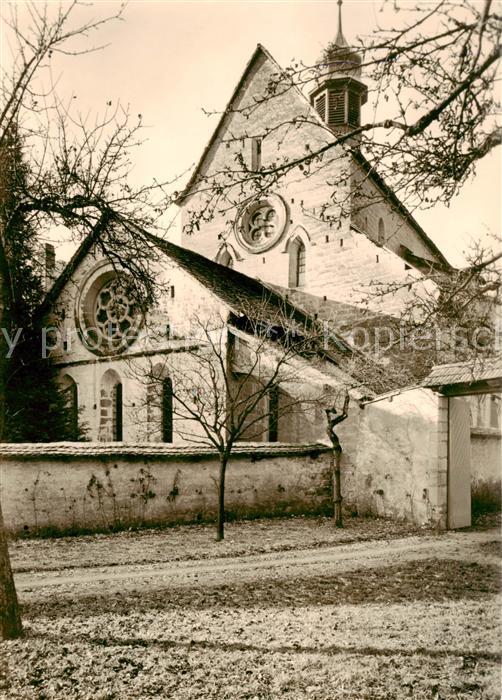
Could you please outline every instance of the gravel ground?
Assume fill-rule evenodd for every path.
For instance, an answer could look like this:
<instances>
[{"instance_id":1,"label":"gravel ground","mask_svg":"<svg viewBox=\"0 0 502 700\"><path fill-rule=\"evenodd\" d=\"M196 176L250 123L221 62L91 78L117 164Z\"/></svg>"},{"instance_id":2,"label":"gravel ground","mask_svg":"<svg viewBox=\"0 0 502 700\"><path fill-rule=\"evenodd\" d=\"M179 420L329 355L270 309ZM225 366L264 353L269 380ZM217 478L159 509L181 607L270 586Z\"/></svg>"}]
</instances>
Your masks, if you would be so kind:
<instances>
[{"instance_id":1,"label":"gravel ground","mask_svg":"<svg viewBox=\"0 0 502 700\"><path fill-rule=\"evenodd\" d=\"M177 561L284 551L300 548L318 547L371 540L388 539L425 532L426 530L408 524L373 518L350 518L343 529L334 528L332 519L323 518L293 517L281 519L242 521L227 523L225 527L225 538L223 542L215 542L215 525L185 525L161 529L150 529L84 536L40 539L17 539L10 544L11 562L15 571L40 570L79 567L94 567L98 561L101 566Z\"/></svg>"},{"instance_id":2,"label":"gravel ground","mask_svg":"<svg viewBox=\"0 0 502 700\"><path fill-rule=\"evenodd\" d=\"M358 523L339 534L327 521L295 520L230 524L224 549L214 543L212 528L187 528L86 538L14 543L14 557L27 638L2 645L1 699L140 700L150 698L185 700L353 699L364 700L416 698L420 700L499 699L500 639L500 530L419 536L381 521ZM377 539L370 541L372 524ZM94 556L99 566L89 568Z\"/></svg>"}]
</instances>

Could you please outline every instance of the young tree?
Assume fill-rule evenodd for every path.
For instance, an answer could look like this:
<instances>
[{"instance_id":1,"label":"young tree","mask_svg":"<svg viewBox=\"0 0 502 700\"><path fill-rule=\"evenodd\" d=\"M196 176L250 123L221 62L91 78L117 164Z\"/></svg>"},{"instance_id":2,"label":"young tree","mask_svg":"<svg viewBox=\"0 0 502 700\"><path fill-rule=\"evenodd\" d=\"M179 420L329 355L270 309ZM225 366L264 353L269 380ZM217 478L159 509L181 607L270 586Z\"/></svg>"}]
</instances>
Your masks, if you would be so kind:
<instances>
[{"instance_id":1,"label":"young tree","mask_svg":"<svg viewBox=\"0 0 502 700\"><path fill-rule=\"evenodd\" d=\"M191 331L183 352L167 357L165 365L155 367L148 375L148 383L157 389L156 401L159 409L164 401L163 380L168 377L175 434L185 442L212 447L217 451L219 458L217 524L217 541L224 538L225 507L225 481L228 464L235 445L240 441L276 441L280 435L279 425L283 417L293 418L297 412L304 411L303 421L312 411L311 420L319 409L326 387L321 385L305 394L305 375L308 371L305 358L315 355L313 331L301 334L294 328L293 321L277 314L273 321L266 312L268 304L264 301L261 313L254 307L252 315L244 314L238 318L224 313L206 318L192 317Z\"/></svg>"},{"instance_id":2,"label":"young tree","mask_svg":"<svg viewBox=\"0 0 502 700\"><path fill-rule=\"evenodd\" d=\"M335 427L340 423L344 421L348 416L350 397L347 391L345 397L342 409L338 409L335 405L331 408L325 409L328 426L327 433L330 440L333 446L332 473L334 515L335 525L343 528L342 498L341 485L341 464L342 448L338 437L335 431Z\"/></svg>"},{"instance_id":3,"label":"young tree","mask_svg":"<svg viewBox=\"0 0 502 700\"><path fill-rule=\"evenodd\" d=\"M177 328L185 342L177 352L166 354L163 363L156 357L146 375L148 403L147 424L152 425L153 404L157 407L158 434L164 441L173 442L173 435L187 443L213 447L219 455L217 540L223 539L225 515L225 480L228 462L238 441L278 441L287 429L287 442L295 442L295 429L303 439L319 440L318 425L323 423L323 406L340 386L361 387L357 372L369 365L377 378L384 374L372 361L351 350L336 334L327 334L324 326L276 292L249 278L211 263L216 269L211 272L222 277L212 291L219 304L214 308L203 302L202 312L193 316L188 329ZM151 240L171 257L181 249L150 236ZM191 254L185 268L197 277L196 263L204 264L202 256ZM145 376L144 363L139 359L131 368L132 376ZM169 423L167 433L165 419L167 413ZM144 406L139 409L144 419Z\"/></svg>"}]
</instances>

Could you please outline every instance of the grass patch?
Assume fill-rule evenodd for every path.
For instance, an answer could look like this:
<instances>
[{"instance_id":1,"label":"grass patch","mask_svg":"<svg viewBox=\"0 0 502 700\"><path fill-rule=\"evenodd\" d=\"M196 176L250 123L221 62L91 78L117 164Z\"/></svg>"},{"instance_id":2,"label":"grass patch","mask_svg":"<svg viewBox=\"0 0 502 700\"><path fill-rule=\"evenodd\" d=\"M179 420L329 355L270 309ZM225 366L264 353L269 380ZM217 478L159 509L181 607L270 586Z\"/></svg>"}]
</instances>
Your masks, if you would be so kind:
<instances>
[{"instance_id":1,"label":"grass patch","mask_svg":"<svg viewBox=\"0 0 502 700\"><path fill-rule=\"evenodd\" d=\"M483 515L493 513L499 513L502 508L502 501L501 484L500 480L479 480L472 483L471 494L471 508L473 519Z\"/></svg>"},{"instance_id":2,"label":"grass patch","mask_svg":"<svg viewBox=\"0 0 502 700\"><path fill-rule=\"evenodd\" d=\"M337 603L304 605L301 594L282 604L269 606L263 597L256 606L240 608L220 604L204 607L169 607L167 591L160 592L157 609L144 610L132 599L127 609L116 605L124 597L120 591L103 594L92 611L82 606L80 616L73 617L64 608L54 617L27 617L27 639L2 644L0 670L0 696L14 700L139 700L169 698L180 700L305 700L400 700L407 698L422 700L499 700L498 601L490 595L435 602L423 599L404 603L379 603L365 598L364 604ZM417 568L414 579L411 566L406 579L417 590L423 585L424 568ZM380 581L387 588L392 569ZM357 580L363 587L365 572L357 572ZM296 581L290 592L299 587Z\"/></svg>"}]
</instances>

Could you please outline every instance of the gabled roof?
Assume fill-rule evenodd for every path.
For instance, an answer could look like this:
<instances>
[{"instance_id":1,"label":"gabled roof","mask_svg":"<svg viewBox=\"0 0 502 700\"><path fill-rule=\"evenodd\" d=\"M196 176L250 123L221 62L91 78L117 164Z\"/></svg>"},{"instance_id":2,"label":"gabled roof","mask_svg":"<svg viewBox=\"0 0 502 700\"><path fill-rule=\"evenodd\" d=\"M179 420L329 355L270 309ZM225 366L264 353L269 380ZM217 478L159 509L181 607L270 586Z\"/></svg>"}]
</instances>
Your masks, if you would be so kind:
<instances>
[{"instance_id":1,"label":"gabled roof","mask_svg":"<svg viewBox=\"0 0 502 700\"><path fill-rule=\"evenodd\" d=\"M225 304L236 314L278 325L286 320L292 324L297 324L299 328L312 328L317 319L287 299L284 295L258 280L235 270L219 264L195 252L149 234L149 239L178 266L187 272ZM332 351L341 356L350 356L353 350L342 338L334 335Z\"/></svg>"},{"instance_id":2,"label":"gabled roof","mask_svg":"<svg viewBox=\"0 0 502 700\"><path fill-rule=\"evenodd\" d=\"M266 285L274 289L293 303L321 321L329 322L338 333L349 333L355 326L369 328L399 324L399 319L384 313L367 308L312 294L300 289L285 288L278 285Z\"/></svg>"},{"instance_id":3,"label":"gabled roof","mask_svg":"<svg viewBox=\"0 0 502 700\"><path fill-rule=\"evenodd\" d=\"M502 388L502 357L481 357L481 356L472 361L438 365L433 367L430 373L423 382L423 386L437 389L446 393L453 393L446 390L450 387L461 386L477 388L479 383L485 383L490 386L492 391L500 391Z\"/></svg>"},{"instance_id":4,"label":"gabled roof","mask_svg":"<svg viewBox=\"0 0 502 700\"><path fill-rule=\"evenodd\" d=\"M200 172L206 159L209 154L212 147L217 140L219 134L222 129L227 118L232 110L232 106L257 61L260 56L265 56L275 63L275 61L267 51L261 44L258 44L246 66L226 106L210 139L206 145L200 158L188 182L183 191L176 200L176 204L181 205L184 200L190 193L193 187L196 183Z\"/></svg>"},{"instance_id":5,"label":"gabled roof","mask_svg":"<svg viewBox=\"0 0 502 700\"><path fill-rule=\"evenodd\" d=\"M266 58L281 72L281 67L263 45L258 44L236 86L227 105L188 182L183 191L176 200L176 204L181 205L191 192L198 179L204 164L213 146L217 141L227 119L232 113L233 105L257 61L261 58ZM410 212L365 157L358 148L350 151L355 161L372 181L384 194L390 201L395 208L415 230L428 248L448 270L452 267L439 249L427 235L423 229ZM298 86L294 86L295 93L305 102L305 106L310 109L312 119L317 121L320 126L326 126ZM333 134L333 144L337 139ZM329 132L325 133L329 139Z\"/></svg>"},{"instance_id":6,"label":"gabled roof","mask_svg":"<svg viewBox=\"0 0 502 700\"><path fill-rule=\"evenodd\" d=\"M79 266L89 252L101 233L100 228L96 227L93 231L86 236L71 258L69 262L65 265L60 274L55 280L37 311L37 318L43 318L49 312L66 284L70 281Z\"/></svg>"},{"instance_id":7,"label":"gabled roof","mask_svg":"<svg viewBox=\"0 0 502 700\"><path fill-rule=\"evenodd\" d=\"M429 237L407 208L399 199L397 196L362 153L359 149L355 149L351 151L355 161L364 171L373 182L385 195L408 223L412 226L429 249L437 256L439 260L447 269L452 269L450 264L439 249ZM400 253L401 257L405 256Z\"/></svg>"},{"instance_id":8,"label":"gabled roof","mask_svg":"<svg viewBox=\"0 0 502 700\"><path fill-rule=\"evenodd\" d=\"M237 318L246 318L275 326L310 330L318 328L319 315L311 313L289 299L287 291L280 288L275 289L234 269L223 266L191 250L162 239L142 229L142 234L153 245L167 256L173 263L186 272L212 293L232 311ZM361 367L369 365L379 386L385 383L386 370L370 358L352 347L335 330L330 328L328 337L316 343L318 355L338 366L345 360L353 359L360 363ZM43 305L44 314L48 312L67 283L92 247L97 234L92 234L84 240L47 295ZM355 373L351 372L356 380L358 372L354 366Z\"/></svg>"},{"instance_id":9,"label":"gabled roof","mask_svg":"<svg viewBox=\"0 0 502 700\"><path fill-rule=\"evenodd\" d=\"M285 290L281 293L278 287L274 288L235 270L221 265L193 251L148 234L149 240L170 258L173 262L192 276L233 311L235 315L276 326L320 331L319 320L317 314L311 314L292 301L288 297ZM316 352L321 357L341 367L350 358L352 366L350 374L364 385L368 385L370 374L373 386L389 388L388 369L380 365L370 356L349 345L335 329L329 328L329 332L321 338L317 335Z\"/></svg>"}]
</instances>

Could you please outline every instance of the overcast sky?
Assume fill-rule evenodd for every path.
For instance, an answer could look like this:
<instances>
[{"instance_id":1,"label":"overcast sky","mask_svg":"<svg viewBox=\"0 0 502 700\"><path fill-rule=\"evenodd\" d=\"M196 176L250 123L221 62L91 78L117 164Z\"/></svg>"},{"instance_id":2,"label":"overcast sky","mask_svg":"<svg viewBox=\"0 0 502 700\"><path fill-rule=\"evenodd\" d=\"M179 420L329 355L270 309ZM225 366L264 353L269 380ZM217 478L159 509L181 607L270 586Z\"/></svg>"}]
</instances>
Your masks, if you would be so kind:
<instances>
[{"instance_id":1,"label":"overcast sky","mask_svg":"<svg viewBox=\"0 0 502 700\"><path fill-rule=\"evenodd\" d=\"M135 179L146 182L153 177L164 180L191 167L198 159L214 128L216 121L204 115L202 109L221 110L226 104L257 43L262 43L282 66L286 66L295 58L311 64L320 56L323 48L336 35L337 17L336 1L298 0L212 1L129 0L123 21L105 27L95 40L110 45L103 51L66 60L57 64L57 72L63 71L58 86L58 93L69 95L73 90L81 112L104 110L107 102L119 100L130 107L133 114L142 113L148 140L135 155ZM476 179L466 187L449 209L437 206L431 211L413 213L429 234L455 264L459 262L458 252L462 250L470 237L483 236L487 230L500 233L501 160L499 151L480 165ZM401 21L390 1L383 13L381 1L361 0L345 1L343 8L343 30L349 42L359 35L371 35L381 23ZM118 3L99 0L92 11L97 16L118 7Z\"/></svg>"}]
</instances>

